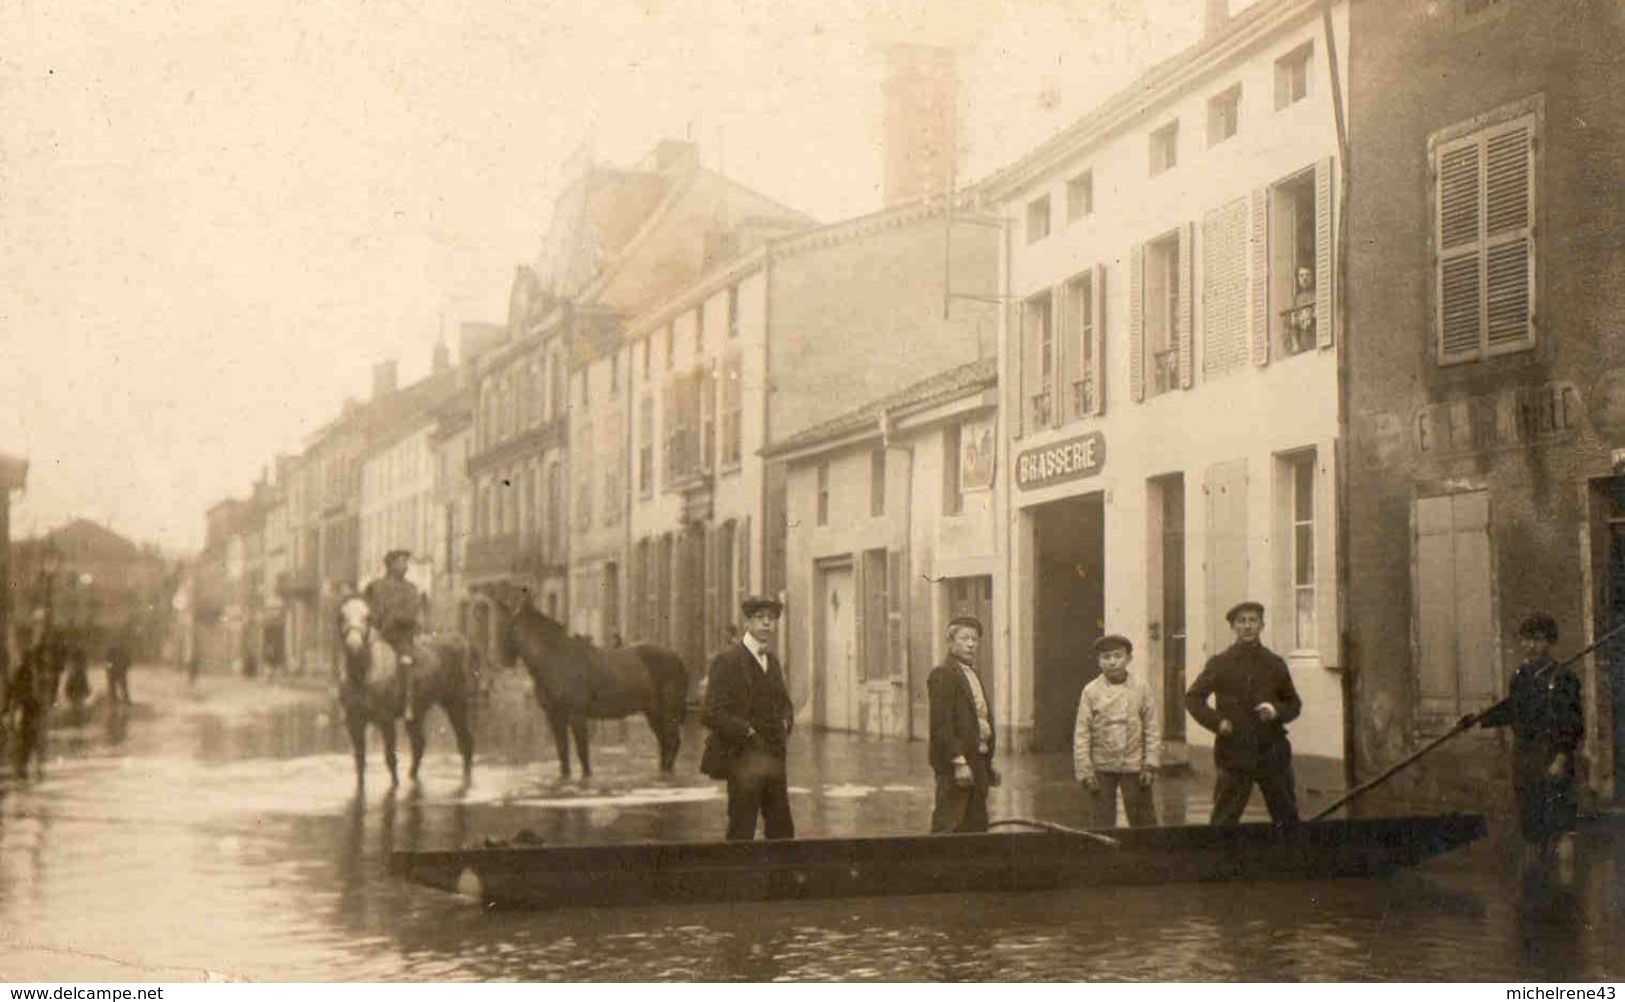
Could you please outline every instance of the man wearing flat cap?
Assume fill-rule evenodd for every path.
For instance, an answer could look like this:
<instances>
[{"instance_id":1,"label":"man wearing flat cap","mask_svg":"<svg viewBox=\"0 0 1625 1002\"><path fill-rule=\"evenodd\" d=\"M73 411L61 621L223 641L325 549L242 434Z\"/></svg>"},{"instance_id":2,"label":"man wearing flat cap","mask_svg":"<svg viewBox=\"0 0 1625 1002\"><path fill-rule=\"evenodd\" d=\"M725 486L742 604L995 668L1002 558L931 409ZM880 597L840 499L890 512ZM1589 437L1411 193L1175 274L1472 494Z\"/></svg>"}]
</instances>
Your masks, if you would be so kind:
<instances>
[{"instance_id":1,"label":"man wearing flat cap","mask_svg":"<svg viewBox=\"0 0 1625 1002\"><path fill-rule=\"evenodd\" d=\"M935 801L931 824L931 833L988 831L989 821L987 804L990 787L999 785L999 775L992 765L996 739L990 702L974 665L984 629L975 617L963 616L952 619L947 628L948 655L928 676L930 719L928 757L935 775Z\"/></svg>"},{"instance_id":2,"label":"man wearing flat cap","mask_svg":"<svg viewBox=\"0 0 1625 1002\"><path fill-rule=\"evenodd\" d=\"M414 661L415 640L426 602L425 596L406 576L410 561L410 551L402 549L388 551L384 559L386 575L368 583L363 593L372 622L376 624L380 636L394 651L397 662L397 676L404 705L405 719L410 722L415 719L415 694Z\"/></svg>"},{"instance_id":3,"label":"man wearing flat cap","mask_svg":"<svg viewBox=\"0 0 1625 1002\"><path fill-rule=\"evenodd\" d=\"M745 632L741 639L716 653L709 667L702 722L711 732L701 764L702 772L727 781L728 807L727 840L753 840L760 815L766 839L793 839L794 829L788 797L786 761L787 740L793 726L793 711L780 662L769 648L783 607L777 600L753 595L740 603Z\"/></svg>"},{"instance_id":4,"label":"man wearing flat cap","mask_svg":"<svg viewBox=\"0 0 1625 1002\"><path fill-rule=\"evenodd\" d=\"M1233 645L1209 659L1203 671L1186 694L1186 708L1199 724L1217 735L1214 748L1216 777L1211 824L1238 823L1255 783L1263 793L1272 820L1278 824L1298 821L1290 746L1284 725L1300 715L1301 703L1284 660L1259 642L1264 620L1264 607L1256 601L1244 601L1232 607L1226 615L1235 639Z\"/></svg>"}]
</instances>

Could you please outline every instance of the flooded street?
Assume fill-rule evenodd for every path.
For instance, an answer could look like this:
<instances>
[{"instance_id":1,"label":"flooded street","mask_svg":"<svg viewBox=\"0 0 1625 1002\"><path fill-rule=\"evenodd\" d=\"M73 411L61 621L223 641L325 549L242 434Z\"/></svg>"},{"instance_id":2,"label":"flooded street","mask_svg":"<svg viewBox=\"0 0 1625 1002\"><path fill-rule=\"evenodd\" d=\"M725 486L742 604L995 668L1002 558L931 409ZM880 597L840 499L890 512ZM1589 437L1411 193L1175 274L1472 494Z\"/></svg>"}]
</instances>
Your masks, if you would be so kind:
<instances>
[{"instance_id":1,"label":"flooded street","mask_svg":"<svg viewBox=\"0 0 1625 1002\"><path fill-rule=\"evenodd\" d=\"M607 727L596 745L591 782L558 782L546 727L509 679L480 715L474 783L463 789L449 734L435 715L423 782L391 792L374 740L365 792L356 795L346 743L325 694L207 676L192 690L172 671L137 669L134 710L111 716L98 699L80 723L57 720L45 780L0 787L0 979L434 980L439 979L612 980L704 979L1579 980L1619 978L1625 941L1619 910L1625 838L1600 832L1583 839L1576 885L1566 892L1523 883L1500 838L1388 880L1141 887L1006 896L968 895L764 905L502 913L389 877L384 862L391 849L451 847L531 827L551 842L714 838L722 826L722 791L695 772L700 733L691 722L675 782L657 779L652 738L642 726ZM919 832L931 799L923 747L798 734L791 750L792 801L802 835ZM1047 758L1013 758L993 810L1077 823L1082 812ZM1162 813L1200 815L1205 776L1162 783ZM1305 808L1328 801L1308 790Z\"/></svg>"}]
</instances>

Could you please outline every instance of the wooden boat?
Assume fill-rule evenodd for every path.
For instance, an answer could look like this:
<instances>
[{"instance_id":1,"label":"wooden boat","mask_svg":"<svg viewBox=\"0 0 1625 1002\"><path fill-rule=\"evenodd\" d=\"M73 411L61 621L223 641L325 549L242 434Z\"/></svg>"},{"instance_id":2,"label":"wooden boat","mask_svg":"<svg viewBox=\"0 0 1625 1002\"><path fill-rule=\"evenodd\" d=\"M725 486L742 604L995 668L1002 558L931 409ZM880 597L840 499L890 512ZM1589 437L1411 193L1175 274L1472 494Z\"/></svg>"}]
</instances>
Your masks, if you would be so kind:
<instances>
[{"instance_id":1,"label":"wooden boat","mask_svg":"<svg viewBox=\"0 0 1625 1002\"><path fill-rule=\"evenodd\" d=\"M494 906L531 908L702 902L734 902L984 891L1028 891L1080 886L1234 880L1270 880L1376 876L1416 864L1482 837L1487 830L1483 815L1452 815L1324 821L1277 828L1269 823L1114 830L1115 848L1089 833L1045 831L929 836L803 839L773 842L639 843L580 846L513 845L441 851L397 851L391 856L390 869L409 881L474 897Z\"/></svg>"}]
</instances>

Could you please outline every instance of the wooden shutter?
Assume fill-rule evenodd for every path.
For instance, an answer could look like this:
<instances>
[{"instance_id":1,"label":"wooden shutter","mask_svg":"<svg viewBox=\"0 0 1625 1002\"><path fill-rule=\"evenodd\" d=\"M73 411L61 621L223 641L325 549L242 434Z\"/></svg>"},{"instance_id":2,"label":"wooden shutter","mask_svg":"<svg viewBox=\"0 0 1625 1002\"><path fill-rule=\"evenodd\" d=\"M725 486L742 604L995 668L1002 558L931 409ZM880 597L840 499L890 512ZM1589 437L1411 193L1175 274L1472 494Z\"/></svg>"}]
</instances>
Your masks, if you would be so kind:
<instances>
[{"instance_id":1,"label":"wooden shutter","mask_svg":"<svg viewBox=\"0 0 1625 1002\"><path fill-rule=\"evenodd\" d=\"M904 550L892 549L886 553L886 634L888 671L891 678L900 678L905 676L905 641L907 636L905 618L906 604L906 556Z\"/></svg>"},{"instance_id":2,"label":"wooden shutter","mask_svg":"<svg viewBox=\"0 0 1625 1002\"><path fill-rule=\"evenodd\" d=\"M1206 520L1205 559L1209 653L1215 653L1229 647L1231 636L1224 614L1232 605L1249 597L1248 480L1246 459L1236 459L1210 466L1205 472L1203 488Z\"/></svg>"},{"instance_id":3,"label":"wooden shutter","mask_svg":"<svg viewBox=\"0 0 1625 1002\"><path fill-rule=\"evenodd\" d=\"M1329 348L1334 342L1335 306L1335 225L1333 175L1333 160L1328 156L1318 162L1315 169L1316 269L1316 291L1315 314L1317 347Z\"/></svg>"},{"instance_id":4,"label":"wooden shutter","mask_svg":"<svg viewBox=\"0 0 1625 1002\"><path fill-rule=\"evenodd\" d=\"M1106 298L1106 268L1104 264L1098 264L1094 267L1091 282L1092 335L1094 340L1092 356L1094 393L1094 414L1103 415L1105 408L1105 379L1106 375L1105 356L1106 338L1105 334L1106 318L1105 302Z\"/></svg>"},{"instance_id":5,"label":"wooden shutter","mask_svg":"<svg viewBox=\"0 0 1625 1002\"><path fill-rule=\"evenodd\" d=\"M1187 389L1193 385L1194 369L1193 290L1194 264L1193 260L1194 238L1194 223L1181 224L1179 231L1179 279L1180 284L1178 300L1178 358L1180 386Z\"/></svg>"},{"instance_id":6,"label":"wooden shutter","mask_svg":"<svg viewBox=\"0 0 1625 1002\"><path fill-rule=\"evenodd\" d=\"M1006 335L1005 344L1012 357L1010 361L1017 369L1017 376L1009 380L1009 386L1003 387L1005 394L1014 394L1015 404L1007 410L1012 414L1010 426L1015 437L1021 437L1025 431L1025 409L1022 402L1030 353L1027 348L1020 302L1006 302L1004 311Z\"/></svg>"},{"instance_id":7,"label":"wooden shutter","mask_svg":"<svg viewBox=\"0 0 1625 1002\"><path fill-rule=\"evenodd\" d=\"M1477 139L1439 149L1436 171L1437 224L1436 233L1438 318L1440 362L1476 357L1480 349L1482 287L1480 274L1481 224L1479 209L1481 198L1481 158Z\"/></svg>"},{"instance_id":8,"label":"wooden shutter","mask_svg":"<svg viewBox=\"0 0 1625 1002\"><path fill-rule=\"evenodd\" d=\"M1144 348L1144 307L1143 298L1144 276L1144 245L1136 243L1130 249L1129 336L1130 393L1135 402L1143 401L1145 395Z\"/></svg>"},{"instance_id":9,"label":"wooden shutter","mask_svg":"<svg viewBox=\"0 0 1625 1002\"><path fill-rule=\"evenodd\" d=\"M1421 711L1425 722L1443 727L1466 708L1481 707L1492 701L1496 690L1495 629L1493 625L1487 491L1476 491L1416 500L1414 574L1419 663L1418 678Z\"/></svg>"},{"instance_id":10,"label":"wooden shutter","mask_svg":"<svg viewBox=\"0 0 1625 1002\"><path fill-rule=\"evenodd\" d=\"M1250 291L1250 359L1255 366L1268 365L1270 340L1268 214L1269 188L1256 188L1251 196L1250 243L1251 272Z\"/></svg>"},{"instance_id":11,"label":"wooden shutter","mask_svg":"<svg viewBox=\"0 0 1625 1002\"><path fill-rule=\"evenodd\" d=\"M751 584L751 548L752 544L751 527L751 516L747 514L741 521L738 533L738 560L737 587L741 595L748 595L752 593Z\"/></svg>"},{"instance_id":12,"label":"wooden shutter","mask_svg":"<svg viewBox=\"0 0 1625 1002\"><path fill-rule=\"evenodd\" d=\"M1486 350L1491 354L1523 348L1533 342L1534 290L1534 121L1531 116L1487 135L1485 146L1485 228Z\"/></svg>"}]
</instances>

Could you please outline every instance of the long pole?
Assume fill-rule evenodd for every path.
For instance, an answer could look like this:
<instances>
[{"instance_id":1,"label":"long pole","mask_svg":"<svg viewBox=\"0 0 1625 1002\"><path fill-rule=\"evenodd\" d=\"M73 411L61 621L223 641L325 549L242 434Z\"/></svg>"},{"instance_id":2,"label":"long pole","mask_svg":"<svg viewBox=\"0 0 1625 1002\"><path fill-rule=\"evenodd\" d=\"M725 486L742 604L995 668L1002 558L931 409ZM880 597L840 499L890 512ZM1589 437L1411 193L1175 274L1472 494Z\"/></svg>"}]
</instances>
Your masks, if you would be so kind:
<instances>
[{"instance_id":1,"label":"long pole","mask_svg":"<svg viewBox=\"0 0 1625 1002\"><path fill-rule=\"evenodd\" d=\"M1450 730L1386 770L1373 779L1357 787L1312 817L1309 821L1318 821L1328 816L1350 801L1381 784L1394 775L1461 733L1471 728L1478 718L1507 700L1503 699L1484 711L1470 715L1457 722ZM1557 671L1579 660L1617 635L1625 632L1625 623L1621 623L1589 645L1559 664L1554 665L1548 670Z\"/></svg>"}]
</instances>

